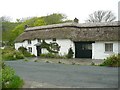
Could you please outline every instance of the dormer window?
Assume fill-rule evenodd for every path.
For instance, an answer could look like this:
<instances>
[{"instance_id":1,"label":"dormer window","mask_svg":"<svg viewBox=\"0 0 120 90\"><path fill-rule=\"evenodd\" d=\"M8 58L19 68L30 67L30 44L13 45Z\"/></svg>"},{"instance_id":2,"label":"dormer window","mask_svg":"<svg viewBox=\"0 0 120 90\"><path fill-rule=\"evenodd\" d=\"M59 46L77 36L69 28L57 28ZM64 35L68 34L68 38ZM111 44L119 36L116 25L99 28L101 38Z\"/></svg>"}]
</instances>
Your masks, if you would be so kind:
<instances>
[{"instance_id":1,"label":"dormer window","mask_svg":"<svg viewBox=\"0 0 120 90\"><path fill-rule=\"evenodd\" d=\"M40 44L41 40L42 39L37 39Z\"/></svg>"},{"instance_id":2,"label":"dormer window","mask_svg":"<svg viewBox=\"0 0 120 90\"><path fill-rule=\"evenodd\" d=\"M28 44L31 44L31 40L28 40Z\"/></svg>"},{"instance_id":3,"label":"dormer window","mask_svg":"<svg viewBox=\"0 0 120 90\"><path fill-rule=\"evenodd\" d=\"M53 41L56 41L56 38L53 38Z\"/></svg>"}]
</instances>

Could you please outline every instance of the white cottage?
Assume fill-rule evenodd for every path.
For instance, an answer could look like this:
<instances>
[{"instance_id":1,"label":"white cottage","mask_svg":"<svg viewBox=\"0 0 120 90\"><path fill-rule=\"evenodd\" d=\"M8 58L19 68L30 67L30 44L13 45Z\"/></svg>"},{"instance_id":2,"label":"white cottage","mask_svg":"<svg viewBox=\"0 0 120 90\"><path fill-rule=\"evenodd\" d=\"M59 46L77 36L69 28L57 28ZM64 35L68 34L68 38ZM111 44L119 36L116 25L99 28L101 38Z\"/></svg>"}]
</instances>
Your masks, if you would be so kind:
<instances>
[{"instance_id":1,"label":"white cottage","mask_svg":"<svg viewBox=\"0 0 120 90\"><path fill-rule=\"evenodd\" d=\"M73 50L74 54L74 58L84 58L99 59L103 59L113 54L117 54L120 53L120 39L118 38L118 34L120 30L120 26L119 26L118 22L100 23L85 23L81 24L73 22L72 23L68 23L56 24L44 26L30 27L25 29L25 30L21 35L16 38L15 43L15 48L17 51L19 47L23 47L27 48L28 51L36 56L38 56L42 53L48 53L48 49L40 48L40 46L43 39L46 43L51 43L56 42L60 47L58 54L60 55L64 55L68 53L68 49L71 47Z\"/></svg>"}]
</instances>

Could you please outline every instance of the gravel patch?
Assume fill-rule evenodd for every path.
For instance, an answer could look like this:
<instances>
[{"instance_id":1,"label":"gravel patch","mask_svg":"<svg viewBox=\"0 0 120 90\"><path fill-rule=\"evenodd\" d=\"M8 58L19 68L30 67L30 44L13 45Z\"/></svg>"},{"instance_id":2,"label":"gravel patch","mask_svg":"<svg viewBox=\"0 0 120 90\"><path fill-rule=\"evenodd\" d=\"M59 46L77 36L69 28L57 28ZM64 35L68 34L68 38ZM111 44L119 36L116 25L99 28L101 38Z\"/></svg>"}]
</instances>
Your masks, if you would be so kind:
<instances>
[{"instance_id":1,"label":"gravel patch","mask_svg":"<svg viewBox=\"0 0 120 90\"><path fill-rule=\"evenodd\" d=\"M36 62L40 62L53 63L66 64L70 64L75 65L73 64L82 65L91 65L93 63L96 65L98 65L102 63L103 62L105 61L101 59L75 59L77 58L71 59L61 59L47 58L43 58L37 57L35 58L26 58L30 61Z\"/></svg>"}]
</instances>

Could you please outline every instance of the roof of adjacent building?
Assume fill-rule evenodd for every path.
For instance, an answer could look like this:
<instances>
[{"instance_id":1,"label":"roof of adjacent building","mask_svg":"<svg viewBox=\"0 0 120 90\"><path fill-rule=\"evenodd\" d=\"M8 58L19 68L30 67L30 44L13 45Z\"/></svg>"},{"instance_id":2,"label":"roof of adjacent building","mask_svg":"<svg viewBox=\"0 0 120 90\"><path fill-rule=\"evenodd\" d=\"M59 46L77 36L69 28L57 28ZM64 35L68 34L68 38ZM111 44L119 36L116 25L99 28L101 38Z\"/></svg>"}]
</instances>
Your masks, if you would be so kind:
<instances>
[{"instance_id":1,"label":"roof of adjacent building","mask_svg":"<svg viewBox=\"0 0 120 90\"><path fill-rule=\"evenodd\" d=\"M50 39L54 38L61 39L70 39L74 41L109 41L107 40L112 41L119 40L119 36L118 36L120 29L120 24L117 22L113 22L97 23L83 23L81 24L73 22L71 23L67 23L57 24L42 26L32 27L26 28L24 32L19 36L16 38L15 42L21 42L25 40L42 39Z\"/></svg>"}]
</instances>

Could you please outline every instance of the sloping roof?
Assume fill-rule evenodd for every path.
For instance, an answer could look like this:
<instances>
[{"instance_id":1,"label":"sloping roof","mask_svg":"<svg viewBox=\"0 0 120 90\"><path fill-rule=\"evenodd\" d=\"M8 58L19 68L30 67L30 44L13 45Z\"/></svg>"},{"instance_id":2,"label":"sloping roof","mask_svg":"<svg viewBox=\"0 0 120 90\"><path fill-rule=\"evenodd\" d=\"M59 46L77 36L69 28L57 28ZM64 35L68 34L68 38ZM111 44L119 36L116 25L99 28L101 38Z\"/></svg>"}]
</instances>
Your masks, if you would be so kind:
<instances>
[{"instance_id":1,"label":"sloping roof","mask_svg":"<svg viewBox=\"0 0 120 90\"><path fill-rule=\"evenodd\" d=\"M111 41L118 40L118 34L120 30L120 25L119 27L118 22L111 22L107 23L85 23L81 24L75 23L70 23L56 24L44 26L32 27L26 29L21 35L16 38L15 42L20 42L25 40L30 39L30 40L38 38L41 39L50 39L54 38L61 39L70 39L74 41L105 41L107 40Z\"/></svg>"}]
</instances>

